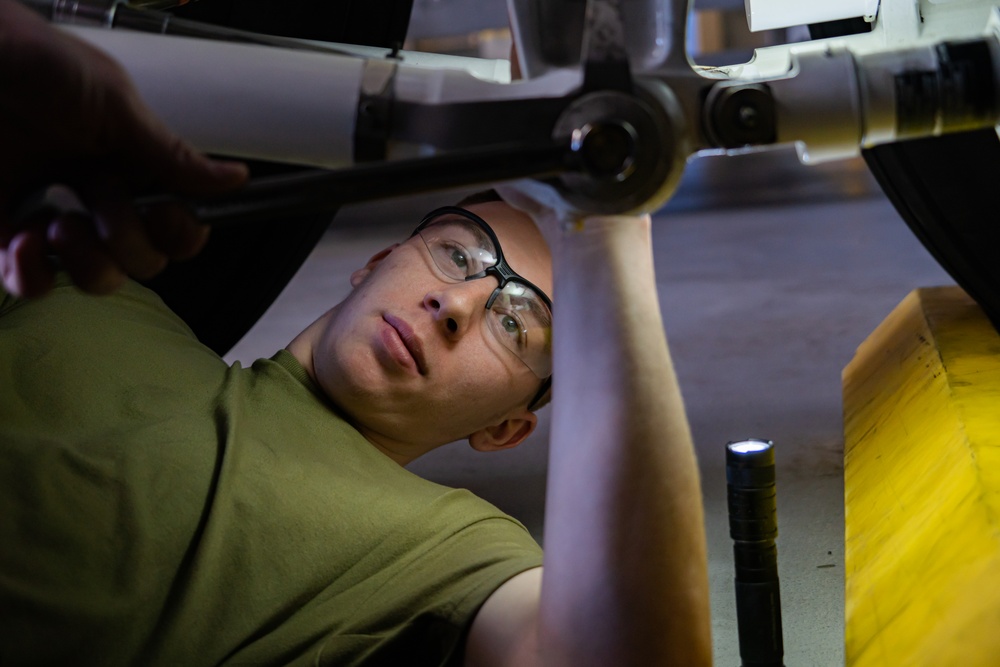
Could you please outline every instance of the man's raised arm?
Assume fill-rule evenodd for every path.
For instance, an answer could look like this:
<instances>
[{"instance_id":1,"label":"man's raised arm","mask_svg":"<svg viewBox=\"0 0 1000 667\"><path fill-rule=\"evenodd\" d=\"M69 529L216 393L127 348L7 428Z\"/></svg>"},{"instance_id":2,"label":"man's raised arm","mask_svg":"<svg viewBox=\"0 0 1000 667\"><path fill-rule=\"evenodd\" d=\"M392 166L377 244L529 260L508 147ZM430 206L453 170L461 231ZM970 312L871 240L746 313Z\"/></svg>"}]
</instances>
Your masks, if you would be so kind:
<instances>
[{"instance_id":1,"label":"man's raised arm","mask_svg":"<svg viewBox=\"0 0 1000 667\"><path fill-rule=\"evenodd\" d=\"M691 437L659 313L648 216L590 218L575 226L545 230L554 255L554 390L544 543L545 573L527 572L507 582L487 601L474 622L467 650L468 665L508 664L557 666L678 665L689 667L711 664L707 569L701 491Z\"/></svg>"}]
</instances>

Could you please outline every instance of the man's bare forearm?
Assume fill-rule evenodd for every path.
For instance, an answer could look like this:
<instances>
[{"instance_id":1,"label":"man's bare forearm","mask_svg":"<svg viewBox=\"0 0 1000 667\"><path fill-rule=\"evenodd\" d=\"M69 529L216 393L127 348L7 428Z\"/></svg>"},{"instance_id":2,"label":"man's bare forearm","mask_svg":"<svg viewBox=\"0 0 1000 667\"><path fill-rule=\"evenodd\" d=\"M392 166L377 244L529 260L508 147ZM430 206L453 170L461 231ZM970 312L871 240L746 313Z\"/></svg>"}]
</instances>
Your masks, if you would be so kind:
<instances>
[{"instance_id":1,"label":"man's bare forearm","mask_svg":"<svg viewBox=\"0 0 1000 667\"><path fill-rule=\"evenodd\" d=\"M688 425L661 322L652 261L649 218L593 218L578 228L562 232L555 244L555 385L545 537L545 564L539 622L541 654L545 665L699 665L711 663L705 544L700 486Z\"/></svg>"}]
</instances>

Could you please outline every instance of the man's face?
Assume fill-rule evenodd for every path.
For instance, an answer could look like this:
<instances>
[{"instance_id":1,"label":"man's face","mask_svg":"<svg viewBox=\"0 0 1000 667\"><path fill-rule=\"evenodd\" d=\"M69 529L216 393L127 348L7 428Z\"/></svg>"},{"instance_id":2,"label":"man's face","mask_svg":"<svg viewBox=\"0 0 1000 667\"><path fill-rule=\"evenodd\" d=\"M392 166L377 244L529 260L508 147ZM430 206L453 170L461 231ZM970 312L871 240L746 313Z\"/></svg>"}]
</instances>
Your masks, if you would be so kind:
<instances>
[{"instance_id":1,"label":"man's face","mask_svg":"<svg viewBox=\"0 0 1000 667\"><path fill-rule=\"evenodd\" d=\"M488 331L486 303L498 282L491 276L466 282L446 281L437 270L421 238L414 236L353 275L354 291L333 311L312 354L316 381L365 434L425 446L434 446L462 438L522 412L541 384L541 379ZM506 260L515 271L550 295L552 286L551 259L546 244L531 219L499 201L467 207L487 221L497 235Z\"/></svg>"}]
</instances>

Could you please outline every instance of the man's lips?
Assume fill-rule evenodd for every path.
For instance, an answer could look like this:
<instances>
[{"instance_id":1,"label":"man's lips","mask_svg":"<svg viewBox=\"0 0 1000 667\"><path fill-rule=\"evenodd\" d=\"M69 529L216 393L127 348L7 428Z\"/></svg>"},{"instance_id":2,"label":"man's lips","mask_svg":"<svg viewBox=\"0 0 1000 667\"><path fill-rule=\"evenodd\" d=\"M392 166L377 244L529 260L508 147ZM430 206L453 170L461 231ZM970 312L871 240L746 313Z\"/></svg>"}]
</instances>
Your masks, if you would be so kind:
<instances>
[{"instance_id":1,"label":"man's lips","mask_svg":"<svg viewBox=\"0 0 1000 667\"><path fill-rule=\"evenodd\" d=\"M406 350L412 358L416 365L418 372L422 375L426 375L427 371L426 361L424 355L422 344L415 332L409 324L402 320L389 314L385 314L382 319L395 331Z\"/></svg>"}]
</instances>

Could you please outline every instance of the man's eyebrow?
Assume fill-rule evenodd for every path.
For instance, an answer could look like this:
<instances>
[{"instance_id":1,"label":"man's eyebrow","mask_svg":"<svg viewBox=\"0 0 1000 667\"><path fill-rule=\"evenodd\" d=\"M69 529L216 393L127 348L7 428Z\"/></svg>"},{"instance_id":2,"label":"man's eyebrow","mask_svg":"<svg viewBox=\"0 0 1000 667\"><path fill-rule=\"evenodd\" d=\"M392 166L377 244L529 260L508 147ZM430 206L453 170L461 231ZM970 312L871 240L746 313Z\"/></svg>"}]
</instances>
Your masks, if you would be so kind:
<instances>
[{"instance_id":1,"label":"man's eyebrow","mask_svg":"<svg viewBox=\"0 0 1000 667\"><path fill-rule=\"evenodd\" d=\"M551 314L548 308L544 306L540 295L536 289L532 288L525 284L517 281L512 281L516 284L524 289L529 290L535 295L535 298L529 298L519 295L507 295L517 298L520 302L528 304L529 308L539 319L547 321L551 324Z\"/></svg>"},{"instance_id":2,"label":"man's eyebrow","mask_svg":"<svg viewBox=\"0 0 1000 667\"><path fill-rule=\"evenodd\" d=\"M456 214L451 214L436 221L432 226L441 226L456 227L470 234L476 243L485 246L493 246L494 244L492 240L487 233L476 224L469 220Z\"/></svg>"},{"instance_id":3,"label":"man's eyebrow","mask_svg":"<svg viewBox=\"0 0 1000 667\"><path fill-rule=\"evenodd\" d=\"M538 298L530 300L531 308L539 317L539 318L548 321L551 325L551 313L547 307L543 307L540 295Z\"/></svg>"}]
</instances>

